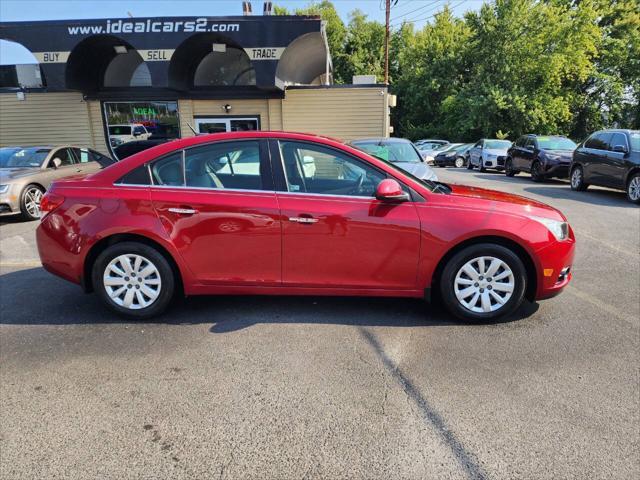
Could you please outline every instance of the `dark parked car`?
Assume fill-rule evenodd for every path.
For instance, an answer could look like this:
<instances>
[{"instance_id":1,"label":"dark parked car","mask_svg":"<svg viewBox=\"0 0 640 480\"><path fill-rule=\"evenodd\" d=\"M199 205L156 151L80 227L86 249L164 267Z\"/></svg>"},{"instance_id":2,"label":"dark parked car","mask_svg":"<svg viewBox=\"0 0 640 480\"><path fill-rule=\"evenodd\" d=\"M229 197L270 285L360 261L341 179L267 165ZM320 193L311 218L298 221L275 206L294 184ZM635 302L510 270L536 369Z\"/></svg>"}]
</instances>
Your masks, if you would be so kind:
<instances>
[{"instance_id":1,"label":"dark parked car","mask_svg":"<svg viewBox=\"0 0 640 480\"><path fill-rule=\"evenodd\" d=\"M467 144L461 144L457 143L455 144L450 144L450 148L444 150L436 154L434 160L434 164L439 167L450 166L454 166L458 168L461 168L465 166L468 160L468 151L475 145L471 143Z\"/></svg>"},{"instance_id":2,"label":"dark parked car","mask_svg":"<svg viewBox=\"0 0 640 480\"><path fill-rule=\"evenodd\" d=\"M549 177L567 178L573 152L577 145L571 140L562 136L544 136L529 134L520 137L509 150L505 164L505 175L511 177L523 171L530 172L532 181L539 182Z\"/></svg>"},{"instance_id":3,"label":"dark parked car","mask_svg":"<svg viewBox=\"0 0 640 480\"><path fill-rule=\"evenodd\" d=\"M571 189L583 192L590 185L598 185L627 191L628 200L640 205L640 130L633 130L616 129L595 132L576 148L570 168Z\"/></svg>"}]
</instances>

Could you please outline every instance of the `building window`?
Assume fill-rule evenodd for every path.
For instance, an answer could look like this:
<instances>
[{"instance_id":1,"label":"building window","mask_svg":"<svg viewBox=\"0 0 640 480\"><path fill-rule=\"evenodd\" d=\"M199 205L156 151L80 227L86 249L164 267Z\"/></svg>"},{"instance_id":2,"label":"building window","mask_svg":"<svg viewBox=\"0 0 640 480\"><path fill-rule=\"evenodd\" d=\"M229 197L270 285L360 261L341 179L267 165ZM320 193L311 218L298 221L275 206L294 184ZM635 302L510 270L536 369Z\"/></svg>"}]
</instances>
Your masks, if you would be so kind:
<instances>
[{"instance_id":1,"label":"building window","mask_svg":"<svg viewBox=\"0 0 640 480\"><path fill-rule=\"evenodd\" d=\"M104 108L109 145L115 157L120 159L151 147L180 137L178 109L177 102L104 102Z\"/></svg>"},{"instance_id":2,"label":"building window","mask_svg":"<svg viewBox=\"0 0 640 480\"><path fill-rule=\"evenodd\" d=\"M212 52L206 55L199 64L195 71L193 83L195 87L230 86L249 86L256 85L256 76L255 71L247 54L242 49L233 47L226 46L225 52Z\"/></svg>"}]
</instances>

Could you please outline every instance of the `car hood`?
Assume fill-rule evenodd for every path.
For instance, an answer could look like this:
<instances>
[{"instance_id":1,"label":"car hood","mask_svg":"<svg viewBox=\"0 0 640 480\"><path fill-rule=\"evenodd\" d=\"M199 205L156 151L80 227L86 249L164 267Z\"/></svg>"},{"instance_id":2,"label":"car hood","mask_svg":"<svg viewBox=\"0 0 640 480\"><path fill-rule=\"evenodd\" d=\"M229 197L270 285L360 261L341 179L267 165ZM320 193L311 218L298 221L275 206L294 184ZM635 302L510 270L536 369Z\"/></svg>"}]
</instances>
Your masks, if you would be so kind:
<instances>
[{"instance_id":1,"label":"car hood","mask_svg":"<svg viewBox=\"0 0 640 480\"><path fill-rule=\"evenodd\" d=\"M394 162L394 166L395 165L411 174L416 177L423 180L437 181L438 179L433 169L426 164L421 162Z\"/></svg>"},{"instance_id":2,"label":"car hood","mask_svg":"<svg viewBox=\"0 0 640 480\"><path fill-rule=\"evenodd\" d=\"M494 155L499 156L506 155L508 149L504 148L506 149L485 149L484 148L483 153L489 155Z\"/></svg>"},{"instance_id":3,"label":"car hood","mask_svg":"<svg viewBox=\"0 0 640 480\"><path fill-rule=\"evenodd\" d=\"M550 157L559 159L566 161L572 161L573 151L561 150L545 150L544 153Z\"/></svg>"},{"instance_id":4,"label":"car hood","mask_svg":"<svg viewBox=\"0 0 640 480\"><path fill-rule=\"evenodd\" d=\"M567 220L560 211L548 205L526 197L493 190L454 184L450 186L452 190L451 195L458 197L463 197L476 200L479 199L494 203L500 203L497 207L501 210L508 210L514 213L529 215L536 215L563 221Z\"/></svg>"},{"instance_id":5,"label":"car hood","mask_svg":"<svg viewBox=\"0 0 640 480\"><path fill-rule=\"evenodd\" d=\"M9 181L38 173L40 170L40 168L32 167L25 167L23 168L0 168L0 183L8 182Z\"/></svg>"}]
</instances>

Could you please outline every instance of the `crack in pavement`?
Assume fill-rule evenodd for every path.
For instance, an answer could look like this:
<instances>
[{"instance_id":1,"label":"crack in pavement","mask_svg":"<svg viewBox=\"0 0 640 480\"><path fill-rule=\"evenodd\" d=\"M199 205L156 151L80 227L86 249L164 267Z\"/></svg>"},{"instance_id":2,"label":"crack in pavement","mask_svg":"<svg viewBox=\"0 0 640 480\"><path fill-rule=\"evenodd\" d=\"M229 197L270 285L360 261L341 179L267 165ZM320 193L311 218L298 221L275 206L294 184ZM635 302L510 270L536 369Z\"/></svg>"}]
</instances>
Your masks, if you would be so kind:
<instances>
[{"instance_id":1,"label":"crack in pavement","mask_svg":"<svg viewBox=\"0 0 640 480\"><path fill-rule=\"evenodd\" d=\"M451 430L442 416L429 402L403 373L399 367L389 358L376 336L365 328L359 327L362 336L378 355L385 368L401 387L412 404L418 408L422 417L431 424L444 442L449 447L468 478L482 480L488 477L473 454L469 452Z\"/></svg>"}]
</instances>

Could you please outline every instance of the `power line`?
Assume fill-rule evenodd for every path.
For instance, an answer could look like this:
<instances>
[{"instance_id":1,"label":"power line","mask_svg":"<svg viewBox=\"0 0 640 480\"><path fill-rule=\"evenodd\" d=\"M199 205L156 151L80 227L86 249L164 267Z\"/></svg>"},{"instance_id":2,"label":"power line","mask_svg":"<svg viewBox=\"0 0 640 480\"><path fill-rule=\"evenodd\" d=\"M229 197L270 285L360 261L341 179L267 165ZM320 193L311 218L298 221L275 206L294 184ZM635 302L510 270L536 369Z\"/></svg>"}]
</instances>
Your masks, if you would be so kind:
<instances>
[{"instance_id":1,"label":"power line","mask_svg":"<svg viewBox=\"0 0 640 480\"><path fill-rule=\"evenodd\" d=\"M391 26L395 26L400 25L404 23L414 23L422 21L428 20L436 16L436 15L441 12L439 11L425 17L424 17L408 20L404 20L391 25ZM454 5L450 7L450 10L453 11L464 3L465 3L465 0L461 0L461 1ZM443 8L447 5L442 5ZM437 6L433 8L437 8Z\"/></svg>"},{"instance_id":2,"label":"power line","mask_svg":"<svg viewBox=\"0 0 640 480\"><path fill-rule=\"evenodd\" d=\"M426 8L441 1L442 0L434 0L420 7L415 9L396 16L391 19L392 21L402 17L404 17L410 14L417 12Z\"/></svg>"}]
</instances>

